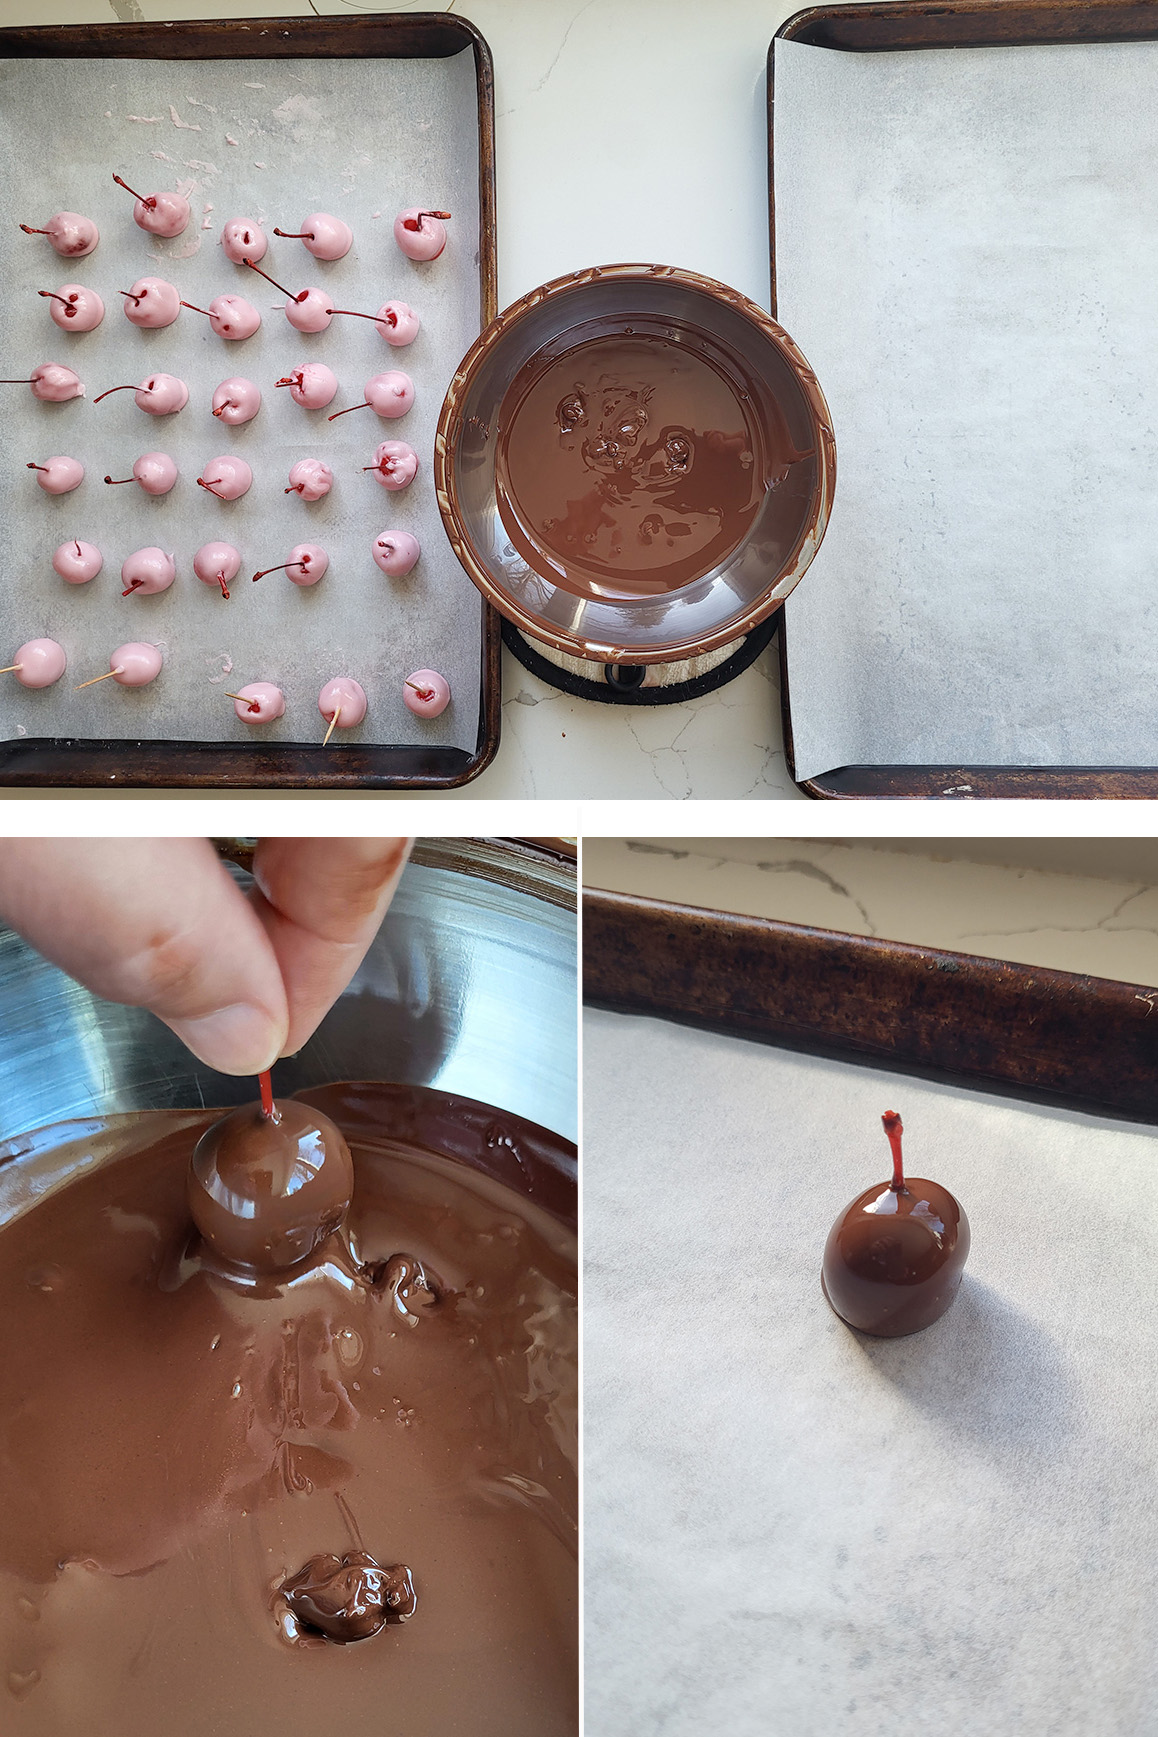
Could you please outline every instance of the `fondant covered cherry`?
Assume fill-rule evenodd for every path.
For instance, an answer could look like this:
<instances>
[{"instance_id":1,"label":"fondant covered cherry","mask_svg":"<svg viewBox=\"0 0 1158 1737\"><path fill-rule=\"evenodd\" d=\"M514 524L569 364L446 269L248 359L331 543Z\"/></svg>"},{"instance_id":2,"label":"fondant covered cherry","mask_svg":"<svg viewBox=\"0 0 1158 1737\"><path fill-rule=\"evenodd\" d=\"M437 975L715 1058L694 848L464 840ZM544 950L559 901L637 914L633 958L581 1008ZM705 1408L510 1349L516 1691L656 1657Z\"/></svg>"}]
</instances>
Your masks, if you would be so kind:
<instances>
[{"instance_id":1,"label":"fondant covered cherry","mask_svg":"<svg viewBox=\"0 0 1158 1737\"><path fill-rule=\"evenodd\" d=\"M214 391L212 402L212 414L227 426L239 426L253 419L261 408L262 396L260 390L255 383L242 377L231 377L220 384Z\"/></svg>"},{"instance_id":2,"label":"fondant covered cherry","mask_svg":"<svg viewBox=\"0 0 1158 1737\"><path fill-rule=\"evenodd\" d=\"M108 673L80 684L75 688L74 692L113 678L120 686L139 687L150 684L160 672L163 664L162 654L156 645L145 642L128 642L115 649L109 658L110 668Z\"/></svg>"},{"instance_id":3,"label":"fondant covered cherry","mask_svg":"<svg viewBox=\"0 0 1158 1737\"><path fill-rule=\"evenodd\" d=\"M316 258L327 261L335 261L345 256L352 246L353 236L350 228L342 219L323 213L315 213L303 220L301 232L285 232L276 227L272 233L282 238L303 240L308 251Z\"/></svg>"},{"instance_id":4,"label":"fondant covered cherry","mask_svg":"<svg viewBox=\"0 0 1158 1737\"><path fill-rule=\"evenodd\" d=\"M414 207L401 211L394 222L394 237L402 252L413 261L428 261L437 258L444 249L446 242L445 222L450 220L451 213Z\"/></svg>"},{"instance_id":5,"label":"fondant covered cherry","mask_svg":"<svg viewBox=\"0 0 1158 1737\"><path fill-rule=\"evenodd\" d=\"M362 722L367 713L367 701L365 693L360 684L351 677L336 677L327 682L320 691L318 698L319 710L329 725L322 746L327 744L334 727L351 728Z\"/></svg>"},{"instance_id":6,"label":"fondant covered cherry","mask_svg":"<svg viewBox=\"0 0 1158 1737\"><path fill-rule=\"evenodd\" d=\"M63 674L67 666L66 654L58 642L47 638L36 638L20 646L14 655L14 664L3 669L0 673L16 673L19 683L30 688L43 688L54 684Z\"/></svg>"},{"instance_id":7,"label":"fondant covered cherry","mask_svg":"<svg viewBox=\"0 0 1158 1737\"><path fill-rule=\"evenodd\" d=\"M58 575L70 584L82 584L90 581L102 570L103 558L100 550L90 543L77 539L73 539L57 547L51 564Z\"/></svg>"},{"instance_id":8,"label":"fondant covered cherry","mask_svg":"<svg viewBox=\"0 0 1158 1737\"><path fill-rule=\"evenodd\" d=\"M106 474L103 482L116 486L134 482L147 494L153 496L162 496L171 490L178 478L178 468L170 456L162 452L149 452L139 456L134 462L131 478L115 479Z\"/></svg>"},{"instance_id":9,"label":"fondant covered cherry","mask_svg":"<svg viewBox=\"0 0 1158 1737\"><path fill-rule=\"evenodd\" d=\"M328 569L329 557L325 550L316 545L302 544L292 548L287 562L256 573L252 576L255 582L270 573L284 570L293 583L303 587L308 587L318 582Z\"/></svg>"},{"instance_id":10,"label":"fondant covered cherry","mask_svg":"<svg viewBox=\"0 0 1158 1737\"><path fill-rule=\"evenodd\" d=\"M113 175L114 182L132 195L136 201L134 208L134 220L143 231L164 238L174 238L184 232L190 220L191 208L187 199L177 192L161 192L144 196L137 194L119 175Z\"/></svg>"},{"instance_id":11,"label":"fondant covered cherry","mask_svg":"<svg viewBox=\"0 0 1158 1737\"><path fill-rule=\"evenodd\" d=\"M207 584L219 586L223 596L227 601L230 596L228 586L240 570L241 560L239 552L230 544L220 541L212 541L201 546L194 555L193 566L197 577Z\"/></svg>"},{"instance_id":12,"label":"fondant covered cherry","mask_svg":"<svg viewBox=\"0 0 1158 1737\"><path fill-rule=\"evenodd\" d=\"M414 403L414 385L409 375L399 370L393 370L373 375L364 385L365 400L362 404L349 407L330 416L331 421L358 408L369 407L382 419L396 419L406 414Z\"/></svg>"},{"instance_id":13,"label":"fondant covered cherry","mask_svg":"<svg viewBox=\"0 0 1158 1737\"><path fill-rule=\"evenodd\" d=\"M362 469L374 472L378 481L390 491L401 491L414 480L418 466L417 454L407 443L399 441L387 441L379 444L375 451L373 464Z\"/></svg>"},{"instance_id":14,"label":"fondant covered cherry","mask_svg":"<svg viewBox=\"0 0 1158 1737\"><path fill-rule=\"evenodd\" d=\"M319 459L304 459L296 462L289 471L289 484L284 493L296 493L305 501L314 502L326 496L332 488L333 474L329 465Z\"/></svg>"},{"instance_id":15,"label":"fondant covered cherry","mask_svg":"<svg viewBox=\"0 0 1158 1737\"><path fill-rule=\"evenodd\" d=\"M877 1336L900 1336L918 1331L941 1317L956 1297L970 1244L968 1220L956 1199L938 1183L904 1176L901 1150L902 1122L891 1110L881 1117L892 1149L894 1172L891 1182L874 1185L856 1198L834 1224L825 1245L821 1286L833 1310L850 1326Z\"/></svg>"},{"instance_id":16,"label":"fondant covered cherry","mask_svg":"<svg viewBox=\"0 0 1158 1737\"><path fill-rule=\"evenodd\" d=\"M226 501L236 500L246 493L252 484L252 469L245 460L230 454L213 459L206 467L206 474L197 478L198 486Z\"/></svg>"},{"instance_id":17,"label":"fondant covered cherry","mask_svg":"<svg viewBox=\"0 0 1158 1737\"><path fill-rule=\"evenodd\" d=\"M302 407L309 409L323 408L331 401L337 390L337 379L329 367L320 363L308 363L293 370L275 383L277 387L289 386L292 399Z\"/></svg>"},{"instance_id":18,"label":"fondant covered cherry","mask_svg":"<svg viewBox=\"0 0 1158 1737\"><path fill-rule=\"evenodd\" d=\"M148 414L159 416L177 413L188 403L188 389L183 381L166 373L156 373L147 377L138 387L124 386L108 389L93 400L94 405L116 392L127 390L134 392L136 405Z\"/></svg>"},{"instance_id":19,"label":"fondant covered cherry","mask_svg":"<svg viewBox=\"0 0 1158 1737\"><path fill-rule=\"evenodd\" d=\"M388 343L396 347L404 347L413 342L420 330L420 320L418 315L408 303L396 299L384 304L376 317L376 324Z\"/></svg>"},{"instance_id":20,"label":"fondant covered cherry","mask_svg":"<svg viewBox=\"0 0 1158 1737\"><path fill-rule=\"evenodd\" d=\"M237 717L245 723L254 725L272 722L283 715L285 710L284 696L278 687L268 682L260 681L244 685L236 694L227 694L235 703L234 707Z\"/></svg>"},{"instance_id":21,"label":"fondant covered cherry","mask_svg":"<svg viewBox=\"0 0 1158 1737\"><path fill-rule=\"evenodd\" d=\"M64 284L55 292L41 290L37 293L50 301L49 312L55 324L62 330L77 333L89 332L99 326L104 317L105 310L103 300L95 291L80 284Z\"/></svg>"},{"instance_id":22,"label":"fondant covered cherry","mask_svg":"<svg viewBox=\"0 0 1158 1737\"><path fill-rule=\"evenodd\" d=\"M221 239L221 245L228 259L235 264L242 264L247 258L253 261L259 261L265 256L268 245L267 239L260 226L252 219L231 219L224 224Z\"/></svg>"},{"instance_id":23,"label":"fondant covered cherry","mask_svg":"<svg viewBox=\"0 0 1158 1737\"><path fill-rule=\"evenodd\" d=\"M408 573L415 565L420 555L420 544L415 536L405 531L388 531L382 533L376 538L372 547L373 558L380 569L390 577L401 577Z\"/></svg>"},{"instance_id":24,"label":"fondant covered cherry","mask_svg":"<svg viewBox=\"0 0 1158 1737\"><path fill-rule=\"evenodd\" d=\"M411 674L405 681L403 687L404 702L411 712L421 717L435 718L445 710L451 699L450 685L443 675L428 669L421 669Z\"/></svg>"},{"instance_id":25,"label":"fondant covered cherry","mask_svg":"<svg viewBox=\"0 0 1158 1737\"><path fill-rule=\"evenodd\" d=\"M52 216L43 228L36 228L22 223L18 226L27 234L42 234L47 236L57 254L65 258L78 258L90 254L97 246L99 239L99 231L96 224L89 218L73 212L60 212Z\"/></svg>"},{"instance_id":26,"label":"fondant covered cherry","mask_svg":"<svg viewBox=\"0 0 1158 1737\"><path fill-rule=\"evenodd\" d=\"M17 380L2 380L0 384L28 384L35 398L46 402L63 402L86 395L84 385L72 369L57 363L44 363L37 366L30 377Z\"/></svg>"},{"instance_id":27,"label":"fondant covered cherry","mask_svg":"<svg viewBox=\"0 0 1158 1737\"><path fill-rule=\"evenodd\" d=\"M145 595L156 594L168 589L175 581L175 564L173 556L153 545L134 552L122 563L121 575L124 587L122 596L126 597L135 593Z\"/></svg>"},{"instance_id":28,"label":"fondant covered cherry","mask_svg":"<svg viewBox=\"0 0 1158 1737\"><path fill-rule=\"evenodd\" d=\"M42 464L28 462L27 467L37 473L36 480L40 487L49 494L58 495L73 491L82 482L85 474L83 465L76 459L65 456L50 457Z\"/></svg>"},{"instance_id":29,"label":"fondant covered cherry","mask_svg":"<svg viewBox=\"0 0 1158 1737\"><path fill-rule=\"evenodd\" d=\"M154 276L147 276L136 280L129 291L119 291L124 298L124 312L130 322L142 329L159 329L167 327L177 320L182 305L180 293L173 284Z\"/></svg>"},{"instance_id":30,"label":"fondant covered cherry","mask_svg":"<svg viewBox=\"0 0 1158 1737\"><path fill-rule=\"evenodd\" d=\"M223 339L237 341L249 338L257 331L261 323L260 313L244 298L231 292L214 297L207 310L183 300L180 305L208 317L215 333Z\"/></svg>"}]
</instances>

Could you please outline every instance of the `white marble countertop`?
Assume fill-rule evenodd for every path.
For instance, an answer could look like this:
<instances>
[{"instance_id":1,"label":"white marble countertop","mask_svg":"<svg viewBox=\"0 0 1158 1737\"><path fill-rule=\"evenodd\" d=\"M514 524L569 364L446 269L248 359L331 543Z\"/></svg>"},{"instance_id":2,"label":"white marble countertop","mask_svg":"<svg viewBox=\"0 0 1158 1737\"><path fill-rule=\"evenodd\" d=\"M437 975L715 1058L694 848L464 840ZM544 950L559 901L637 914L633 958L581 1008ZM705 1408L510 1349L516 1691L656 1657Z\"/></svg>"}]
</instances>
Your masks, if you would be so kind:
<instances>
[{"instance_id":1,"label":"white marble countertop","mask_svg":"<svg viewBox=\"0 0 1158 1737\"><path fill-rule=\"evenodd\" d=\"M495 66L500 306L554 276L585 265L630 260L676 264L722 279L767 307L769 286L766 186L765 62L771 37L797 7L782 0L732 0L712 10L690 0L451 0L447 7L475 23L490 44ZM674 798L795 797L783 757L775 647L726 688L691 704L631 709L589 703L556 693L504 654L503 738L495 764L457 796L497 798ZM347 0L104 0L0 0L3 25L169 20L427 10L425 5L358 7Z\"/></svg>"}]
</instances>

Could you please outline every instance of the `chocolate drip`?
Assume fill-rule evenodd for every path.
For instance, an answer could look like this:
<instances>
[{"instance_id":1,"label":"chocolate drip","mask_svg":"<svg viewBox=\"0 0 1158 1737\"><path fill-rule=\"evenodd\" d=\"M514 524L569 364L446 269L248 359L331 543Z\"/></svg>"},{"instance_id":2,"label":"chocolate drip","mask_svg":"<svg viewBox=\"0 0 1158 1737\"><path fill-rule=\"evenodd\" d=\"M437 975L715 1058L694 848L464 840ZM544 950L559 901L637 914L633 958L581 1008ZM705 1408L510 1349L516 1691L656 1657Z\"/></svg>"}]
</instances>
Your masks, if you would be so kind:
<instances>
[{"instance_id":1,"label":"chocolate drip","mask_svg":"<svg viewBox=\"0 0 1158 1737\"><path fill-rule=\"evenodd\" d=\"M405 1565L383 1568L365 1551L355 1551L339 1557L329 1554L314 1555L297 1573L283 1582L279 1592L298 1623L342 1645L376 1635L389 1622L402 1623L415 1613L417 1602L410 1569Z\"/></svg>"}]
</instances>

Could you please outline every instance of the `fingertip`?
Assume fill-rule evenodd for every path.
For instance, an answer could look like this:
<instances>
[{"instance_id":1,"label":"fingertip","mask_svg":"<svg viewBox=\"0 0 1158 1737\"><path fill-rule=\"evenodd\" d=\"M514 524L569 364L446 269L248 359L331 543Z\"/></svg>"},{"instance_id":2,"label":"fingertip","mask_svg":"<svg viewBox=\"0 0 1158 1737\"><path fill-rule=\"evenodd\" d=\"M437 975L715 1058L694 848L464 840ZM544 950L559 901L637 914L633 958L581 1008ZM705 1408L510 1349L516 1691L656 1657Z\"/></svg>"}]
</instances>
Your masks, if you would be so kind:
<instances>
[{"instance_id":1,"label":"fingertip","mask_svg":"<svg viewBox=\"0 0 1158 1737\"><path fill-rule=\"evenodd\" d=\"M282 1052L288 1033L287 1021L275 1019L267 1009L245 1003L236 1003L195 1018L171 1018L164 1021L200 1061L217 1072L235 1076L255 1075L270 1068Z\"/></svg>"}]
</instances>

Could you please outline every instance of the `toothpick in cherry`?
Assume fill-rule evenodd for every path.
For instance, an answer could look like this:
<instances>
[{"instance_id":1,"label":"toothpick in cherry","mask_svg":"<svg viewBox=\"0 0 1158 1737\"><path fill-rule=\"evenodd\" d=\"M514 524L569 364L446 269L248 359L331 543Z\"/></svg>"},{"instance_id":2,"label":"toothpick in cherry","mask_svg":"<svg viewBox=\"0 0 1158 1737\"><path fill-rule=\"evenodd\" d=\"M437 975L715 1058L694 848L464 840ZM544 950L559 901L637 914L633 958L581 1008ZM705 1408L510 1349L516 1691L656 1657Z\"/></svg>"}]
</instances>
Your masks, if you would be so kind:
<instances>
[{"instance_id":1,"label":"toothpick in cherry","mask_svg":"<svg viewBox=\"0 0 1158 1737\"><path fill-rule=\"evenodd\" d=\"M258 725L275 721L285 713L285 702L283 692L272 683L259 681L244 685L239 692L224 695L233 700L235 713L239 720L251 725Z\"/></svg>"},{"instance_id":2,"label":"toothpick in cherry","mask_svg":"<svg viewBox=\"0 0 1158 1737\"><path fill-rule=\"evenodd\" d=\"M448 680L440 673L427 669L423 669L412 673L403 683L403 700L411 712L420 717L429 718L437 717L445 710L451 699L451 690Z\"/></svg>"},{"instance_id":3,"label":"toothpick in cherry","mask_svg":"<svg viewBox=\"0 0 1158 1737\"><path fill-rule=\"evenodd\" d=\"M140 687L150 684L160 672L163 664L162 654L156 645L145 642L128 642L116 648L110 657L110 668L107 674L88 680L74 688L74 693L113 678L122 687Z\"/></svg>"},{"instance_id":4,"label":"toothpick in cherry","mask_svg":"<svg viewBox=\"0 0 1158 1737\"><path fill-rule=\"evenodd\" d=\"M351 677L335 677L324 685L318 696L318 706L322 716L329 721L322 747L326 747L335 728L349 729L357 726L365 718L367 710L367 697L361 685Z\"/></svg>"},{"instance_id":5,"label":"toothpick in cherry","mask_svg":"<svg viewBox=\"0 0 1158 1737\"><path fill-rule=\"evenodd\" d=\"M15 673L20 684L29 688L42 688L53 685L63 675L68 663L63 647L56 641L46 638L38 638L22 644L16 651L14 664L0 670L0 674Z\"/></svg>"}]
</instances>

